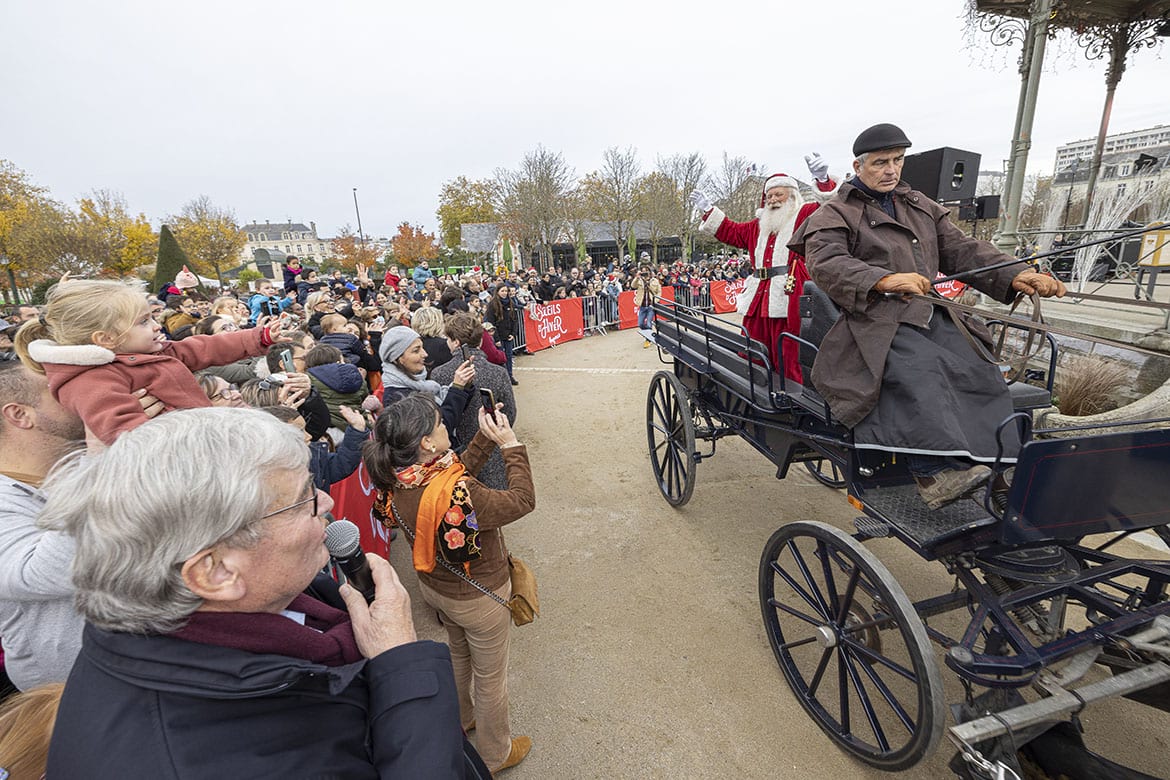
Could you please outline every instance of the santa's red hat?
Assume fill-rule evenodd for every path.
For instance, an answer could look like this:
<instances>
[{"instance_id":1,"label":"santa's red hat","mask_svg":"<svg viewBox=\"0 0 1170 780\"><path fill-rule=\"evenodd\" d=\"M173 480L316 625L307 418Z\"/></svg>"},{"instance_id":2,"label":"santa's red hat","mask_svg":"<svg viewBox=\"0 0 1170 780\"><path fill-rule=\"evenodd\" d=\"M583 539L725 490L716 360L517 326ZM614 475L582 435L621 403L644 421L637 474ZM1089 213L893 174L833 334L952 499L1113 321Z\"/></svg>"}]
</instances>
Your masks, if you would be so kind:
<instances>
[{"instance_id":1,"label":"santa's red hat","mask_svg":"<svg viewBox=\"0 0 1170 780\"><path fill-rule=\"evenodd\" d=\"M766 194L769 189L780 187L787 187L799 191L799 186L796 180L790 176L784 173L775 173L768 176L764 184L761 195L760 207L765 206Z\"/></svg>"}]
</instances>

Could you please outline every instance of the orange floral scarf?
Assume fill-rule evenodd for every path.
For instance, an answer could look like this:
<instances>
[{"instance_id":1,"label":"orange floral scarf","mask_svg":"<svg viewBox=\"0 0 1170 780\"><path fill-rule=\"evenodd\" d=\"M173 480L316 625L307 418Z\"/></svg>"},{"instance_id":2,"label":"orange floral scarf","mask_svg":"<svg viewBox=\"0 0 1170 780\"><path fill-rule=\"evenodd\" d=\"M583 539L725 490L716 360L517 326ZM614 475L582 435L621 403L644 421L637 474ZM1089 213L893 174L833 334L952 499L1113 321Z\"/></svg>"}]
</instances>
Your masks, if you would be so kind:
<instances>
[{"instance_id":1,"label":"orange floral scarf","mask_svg":"<svg viewBox=\"0 0 1170 780\"><path fill-rule=\"evenodd\" d=\"M478 544L478 523L467 484L465 468L453 450L449 451L427 464L416 464L396 470L395 488L424 488L415 523L415 537L412 554L414 569L430 574L436 566L436 553L449 563L463 564L465 571L469 569L469 562L480 558L480 548Z\"/></svg>"}]
</instances>

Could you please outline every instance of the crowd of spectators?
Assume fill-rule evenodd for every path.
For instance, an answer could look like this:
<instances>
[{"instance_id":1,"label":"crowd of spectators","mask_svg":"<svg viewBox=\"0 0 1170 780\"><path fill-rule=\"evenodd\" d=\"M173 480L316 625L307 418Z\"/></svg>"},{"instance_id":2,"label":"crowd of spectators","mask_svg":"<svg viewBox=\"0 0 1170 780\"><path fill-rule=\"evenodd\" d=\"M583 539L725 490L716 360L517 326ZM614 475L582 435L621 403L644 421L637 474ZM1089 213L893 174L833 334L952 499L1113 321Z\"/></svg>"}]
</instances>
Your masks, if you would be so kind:
<instances>
[{"instance_id":1,"label":"crowd of spectators","mask_svg":"<svg viewBox=\"0 0 1170 780\"><path fill-rule=\"evenodd\" d=\"M66 526L48 531L37 519L52 496L54 464L66 461L81 442L98 454L155 417L195 407L265 410L275 422L297 428L295 439L308 445L307 464L313 487L325 492L354 473L371 441L398 433L375 425L388 406L421 393L433 401L453 453L476 441L474 490L516 491L521 450L492 448L493 441L515 448L514 356L522 350L523 309L554 299L595 296L614 300L644 277L678 289L741 276L741 259L733 254L697 258L692 262L654 263L645 255L583 262L575 267L488 273L476 268L456 276L421 264L407 272L392 264L378 280L360 265L353 276L307 268L291 257L280 281L260 280L251 291L205 290L187 269L153 295L119 283L65 280L50 292L45 306L19 305L0 310L0 536L6 561L0 583L0 640L6 653L5 692L34 691L17 702L24 708L45 707L44 686L56 684L54 702L82 646L83 627L94 613L77 611L75 584L67 576L77 543ZM465 729L476 724L467 692L476 651L464 643L475 636L480 613L499 624L490 601L464 612L455 601L473 597L457 589L441 597L430 591L453 641L461 647L456 661L459 719ZM489 729L495 771L519 762L532 744L526 737L510 738L506 721ZM197 461L211 457L222 465L233 460L194 447L193 433L173 446ZM491 712L507 715L505 686ZM483 420L487 411L502 415L499 428ZM154 483L140 489L155 493L169 488ZM99 486L71 484L71 489L99 490ZM499 560L492 559L492 579L498 578ZM495 410L486 407L487 390L495 400ZM125 623L107 620L115 634ZM394 479L383 462L383 479ZM65 512L80 513L75 501ZM530 496L516 506L531 507Z\"/></svg>"},{"instance_id":2,"label":"crowd of spectators","mask_svg":"<svg viewBox=\"0 0 1170 780\"><path fill-rule=\"evenodd\" d=\"M102 494L110 473L101 461L125 457L133 462L131 472L118 472L126 490L148 467L178 456L192 468L213 459L218 475L265 473L245 452L221 452L215 435L175 421L170 434L136 437L155 418L180 417L198 407L263 410L275 422L297 428L295 439L309 446L305 459L313 488L326 492L357 470L375 423L387 406L421 391L440 405L452 452L462 451L483 429L485 402L476 388L495 394L493 440L478 440L472 479L485 490L508 491L517 478L511 470L523 448L510 450L508 464L490 441L517 446L510 427L517 417L512 360L523 306L536 298L521 294L521 277L466 273L457 278L419 266L407 277L393 267L378 281L360 266L351 278L337 271L326 276L290 261L281 286L262 279L251 292L204 291L187 271L153 295L117 282L64 280L49 292L44 306L23 305L0 310L0 533L5 559L0 585L0 642L7 653L3 693L37 692L16 700L21 707L43 706L45 685L55 684L54 702L83 646L83 635L100 611L74 603L81 584L70 578L71 560L86 544L92 557L157 542L156 555L186 555L157 534L117 542L84 537L94 504L62 499L61 521L50 531L40 516L54 500L54 465L66 464L81 477L56 479L79 496ZM188 503L190 510L167 517L167 523L231 498L195 485L172 484L184 470L136 487L160 499L143 505L133 523L162 523L171 501ZM140 649L128 637L142 632L133 605L123 604L106 616L93 640L105 649L135 658ZM107 686L104 695L126 703L154 686L151 681L112 678L100 662L86 668L87 685ZM520 762L532 744L525 736L509 740L507 723L493 723L492 772ZM337 662L374 661L383 650L417 643L410 628L392 641L372 641L353 618L358 647ZM459 677L457 692L447 699L445 683L431 696L438 711L461 710L454 718L467 727L470 678ZM69 740L80 739L74 718L94 703L66 684L59 723L68 723ZM232 530L211 523L189 527L192 544L216 546ZM20 748L61 767L75 767L66 746L50 751L46 743ZM125 573L90 558L87 564L111 589ZM465 740L457 776L483 765ZM426 659L423 666L443 665L445 656L423 648L399 657ZM97 466L82 468L72 454L87 444ZM277 474L296 459L288 448L273 455ZM166 695L203 697L198 685L217 685L211 677L185 692L169 690ZM313 496L313 517L330 507ZM373 671L364 686L386 685ZM147 632L175 625L170 616ZM175 607L190 619L191 601ZM377 746L368 746L370 761L378 762ZM245 418L223 417L224 425L245 422ZM223 584L203 579L209 593ZM0 755L9 744L0 730ZM122 399L122 384L136 390ZM161 753L140 760L166 761ZM221 738L212 728L202 739ZM126 744L108 733L100 739ZM474 626L456 629L473 637ZM91 777L109 776L96 766ZM227 716L208 705L206 713Z\"/></svg>"}]
</instances>

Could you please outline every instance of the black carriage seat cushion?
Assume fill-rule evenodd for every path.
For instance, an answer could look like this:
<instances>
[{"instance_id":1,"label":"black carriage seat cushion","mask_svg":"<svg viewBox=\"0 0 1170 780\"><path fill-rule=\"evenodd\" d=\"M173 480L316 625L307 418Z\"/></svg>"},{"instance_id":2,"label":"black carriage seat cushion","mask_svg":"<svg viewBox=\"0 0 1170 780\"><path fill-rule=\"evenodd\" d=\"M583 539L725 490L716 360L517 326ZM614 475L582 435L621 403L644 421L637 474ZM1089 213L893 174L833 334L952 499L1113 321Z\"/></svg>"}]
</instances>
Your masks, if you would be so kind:
<instances>
[{"instance_id":1,"label":"black carriage seat cushion","mask_svg":"<svg viewBox=\"0 0 1170 780\"><path fill-rule=\"evenodd\" d=\"M827 293L811 281L805 281L800 301L801 327L800 334L801 338L819 347L824 337L840 316L840 310ZM814 389L811 377L813 363L817 354L815 350L803 344L799 344L799 359L805 386Z\"/></svg>"},{"instance_id":2,"label":"black carriage seat cushion","mask_svg":"<svg viewBox=\"0 0 1170 780\"><path fill-rule=\"evenodd\" d=\"M1048 408L1051 404L1051 393L1045 388L1039 387L1023 382L1018 381L1010 384L1009 386L1015 411L1024 411Z\"/></svg>"}]
</instances>

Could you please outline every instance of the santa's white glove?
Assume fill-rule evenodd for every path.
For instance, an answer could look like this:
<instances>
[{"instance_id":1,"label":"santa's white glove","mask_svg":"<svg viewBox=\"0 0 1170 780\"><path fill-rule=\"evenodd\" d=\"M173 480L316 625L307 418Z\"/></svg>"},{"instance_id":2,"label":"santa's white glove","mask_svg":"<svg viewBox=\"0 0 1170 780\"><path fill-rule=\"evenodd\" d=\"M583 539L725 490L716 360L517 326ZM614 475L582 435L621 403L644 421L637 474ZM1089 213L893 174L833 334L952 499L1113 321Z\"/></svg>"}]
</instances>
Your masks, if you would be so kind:
<instances>
[{"instance_id":1,"label":"santa's white glove","mask_svg":"<svg viewBox=\"0 0 1170 780\"><path fill-rule=\"evenodd\" d=\"M818 153L813 153L804 157L809 171L816 181L821 182L827 181L829 177L829 166Z\"/></svg>"},{"instance_id":2,"label":"santa's white glove","mask_svg":"<svg viewBox=\"0 0 1170 780\"><path fill-rule=\"evenodd\" d=\"M689 195L689 199L693 206L700 212L705 214L715 206L706 194L699 190L695 190Z\"/></svg>"}]
</instances>

